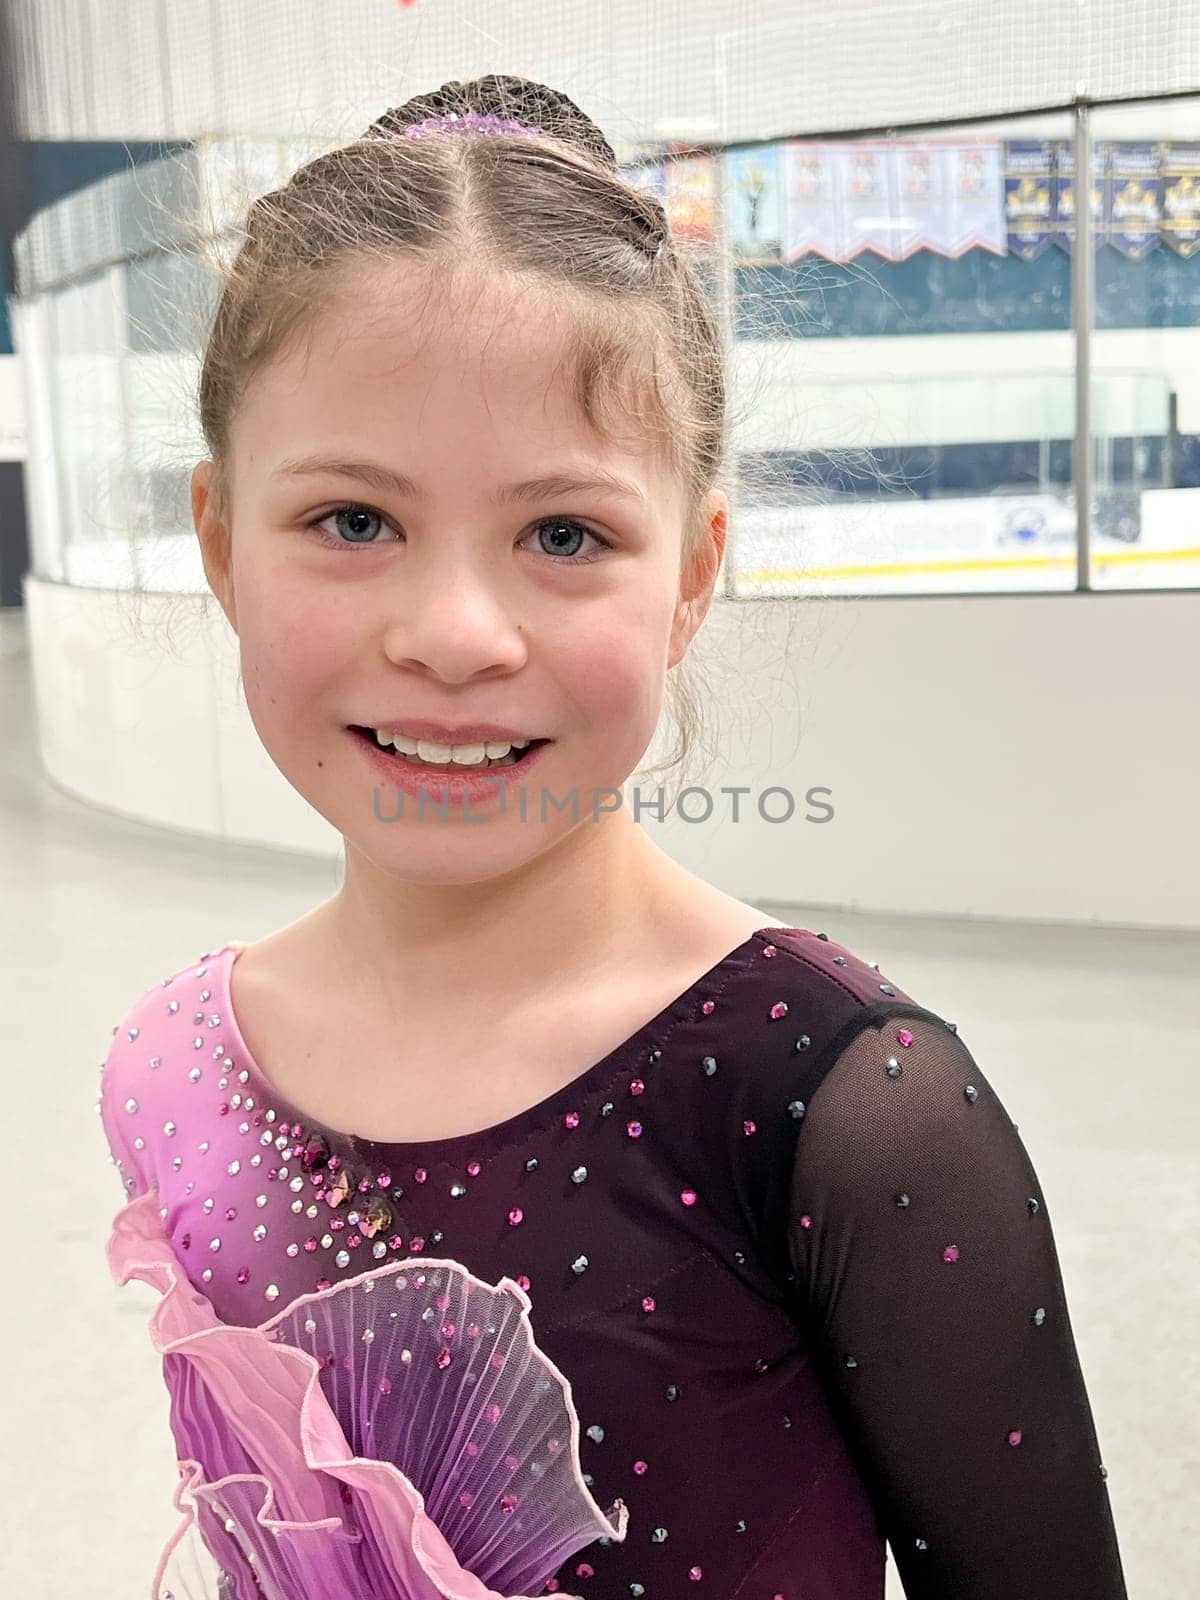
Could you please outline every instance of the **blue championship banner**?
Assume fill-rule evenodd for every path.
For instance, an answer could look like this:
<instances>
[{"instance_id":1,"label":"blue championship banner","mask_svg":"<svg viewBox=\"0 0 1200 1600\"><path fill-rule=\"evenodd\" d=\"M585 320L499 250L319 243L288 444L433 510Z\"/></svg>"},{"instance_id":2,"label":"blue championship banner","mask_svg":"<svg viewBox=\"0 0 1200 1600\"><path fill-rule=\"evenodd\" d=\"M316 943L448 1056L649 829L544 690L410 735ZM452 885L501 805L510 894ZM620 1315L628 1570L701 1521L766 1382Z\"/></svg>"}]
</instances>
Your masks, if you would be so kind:
<instances>
[{"instance_id":1,"label":"blue championship banner","mask_svg":"<svg viewBox=\"0 0 1200 1600\"><path fill-rule=\"evenodd\" d=\"M1054 155L1052 142L1044 140L1005 141L1003 155L1004 177L1004 207L1008 251L1024 260L1035 260L1046 250L1054 234L1055 222L1052 201Z\"/></svg>"},{"instance_id":2,"label":"blue championship banner","mask_svg":"<svg viewBox=\"0 0 1200 1600\"><path fill-rule=\"evenodd\" d=\"M1162 190L1162 217L1160 227L1163 241L1183 258L1189 258L1200 249L1200 144L1167 143L1160 148L1160 170Z\"/></svg>"},{"instance_id":3,"label":"blue championship banner","mask_svg":"<svg viewBox=\"0 0 1200 1600\"><path fill-rule=\"evenodd\" d=\"M1107 237L1110 244L1129 260L1141 260L1160 245L1162 209L1161 146L1149 143L1113 143L1110 148L1110 214Z\"/></svg>"},{"instance_id":4,"label":"blue championship banner","mask_svg":"<svg viewBox=\"0 0 1200 1600\"><path fill-rule=\"evenodd\" d=\"M1072 253L1075 239L1075 153L1073 140L1052 141L1056 146L1055 209L1055 242L1068 254ZM1109 222L1111 214L1111 179L1109 175L1109 144L1097 141L1092 150L1092 179L1089 189L1094 249L1110 237Z\"/></svg>"}]
</instances>

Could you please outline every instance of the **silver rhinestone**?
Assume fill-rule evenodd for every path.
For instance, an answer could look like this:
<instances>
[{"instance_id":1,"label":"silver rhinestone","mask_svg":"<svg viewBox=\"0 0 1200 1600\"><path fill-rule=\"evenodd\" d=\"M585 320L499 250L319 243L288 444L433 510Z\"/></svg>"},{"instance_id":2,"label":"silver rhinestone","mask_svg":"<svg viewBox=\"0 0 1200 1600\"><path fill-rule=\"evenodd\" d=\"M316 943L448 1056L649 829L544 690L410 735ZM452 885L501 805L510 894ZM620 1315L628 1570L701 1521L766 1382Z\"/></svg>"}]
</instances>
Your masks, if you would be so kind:
<instances>
[{"instance_id":1,"label":"silver rhinestone","mask_svg":"<svg viewBox=\"0 0 1200 1600\"><path fill-rule=\"evenodd\" d=\"M1033 1323L1037 1326L1042 1326L1046 1318L1046 1312L1044 1307L1038 1307L1033 1314Z\"/></svg>"},{"instance_id":2,"label":"silver rhinestone","mask_svg":"<svg viewBox=\"0 0 1200 1600\"><path fill-rule=\"evenodd\" d=\"M169 1120L164 1124L163 1131L166 1136L171 1137L175 1135L176 1131L176 1124Z\"/></svg>"},{"instance_id":3,"label":"silver rhinestone","mask_svg":"<svg viewBox=\"0 0 1200 1600\"><path fill-rule=\"evenodd\" d=\"M578 1275L583 1273L587 1268L589 1264L588 1259L585 1255L581 1255L572 1262L572 1271Z\"/></svg>"},{"instance_id":4,"label":"silver rhinestone","mask_svg":"<svg viewBox=\"0 0 1200 1600\"><path fill-rule=\"evenodd\" d=\"M256 1242L260 1242L267 1237L267 1229L265 1225L260 1224L255 1227L252 1235Z\"/></svg>"},{"instance_id":5,"label":"silver rhinestone","mask_svg":"<svg viewBox=\"0 0 1200 1600\"><path fill-rule=\"evenodd\" d=\"M179 1002L176 1000L171 1000L168 1004L168 1012L175 1015L179 1009Z\"/></svg>"},{"instance_id":6,"label":"silver rhinestone","mask_svg":"<svg viewBox=\"0 0 1200 1600\"><path fill-rule=\"evenodd\" d=\"M305 1327L305 1331L311 1334L316 1331L316 1322L311 1317L306 1319L304 1326Z\"/></svg>"},{"instance_id":7,"label":"silver rhinestone","mask_svg":"<svg viewBox=\"0 0 1200 1600\"><path fill-rule=\"evenodd\" d=\"M364 1330L361 1336L361 1341L368 1344L373 1343L375 1336L374 1331L369 1328Z\"/></svg>"},{"instance_id":8,"label":"silver rhinestone","mask_svg":"<svg viewBox=\"0 0 1200 1600\"><path fill-rule=\"evenodd\" d=\"M269 1284L264 1291L264 1296L269 1300L274 1301L278 1296L280 1291L277 1285Z\"/></svg>"},{"instance_id":9,"label":"silver rhinestone","mask_svg":"<svg viewBox=\"0 0 1200 1600\"><path fill-rule=\"evenodd\" d=\"M883 983L878 986L882 992L890 996L894 996L896 992L893 986L887 983Z\"/></svg>"},{"instance_id":10,"label":"silver rhinestone","mask_svg":"<svg viewBox=\"0 0 1200 1600\"><path fill-rule=\"evenodd\" d=\"M717 1072L717 1061L711 1056L706 1056L703 1060L702 1064L705 1075L711 1077Z\"/></svg>"},{"instance_id":11,"label":"silver rhinestone","mask_svg":"<svg viewBox=\"0 0 1200 1600\"><path fill-rule=\"evenodd\" d=\"M466 1186L459 1181L451 1185L450 1191L451 1197L459 1197L464 1196L467 1192Z\"/></svg>"},{"instance_id":12,"label":"silver rhinestone","mask_svg":"<svg viewBox=\"0 0 1200 1600\"><path fill-rule=\"evenodd\" d=\"M788 1109L792 1117L796 1120L800 1120L806 1115L806 1107L804 1102L800 1100L794 1100L788 1104Z\"/></svg>"},{"instance_id":13,"label":"silver rhinestone","mask_svg":"<svg viewBox=\"0 0 1200 1600\"><path fill-rule=\"evenodd\" d=\"M341 1250L335 1255L335 1260L338 1267L343 1268L349 1264L350 1256L346 1250Z\"/></svg>"},{"instance_id":14,"label":"silver rhinestone","mask_svg":"<svg viewBox=\"0 0 1200 1600\"><path fill-rule=\"evenodd\" d=\"M221 1241L219 1237L215 1237L210 1242L210 1250L214 1252L219 1251L221 1247Z\"/></svg>"},{"instance_id":15,"label":"silver rhinestone","mask_svg":"<svg viewBox=\"0 0 1200 1600\"><path fill-rule=\"evenodd\" d=\"M571 1175L572 1181L578 1185L587 1180L588 1175L588 1170L586 1166L581 1165L574 1169Z\"/></svg>"},{"instance_id":16,"label":"silver rhinestone","mask_svg":"<svg viewBox=\"0 0 1200 1600\"><path fill-rule=\"evenodd\" d=\"M964 1090L964 1096L968 1102L975 1103L978 1097L978 1091L974 1085L967 1085Z\"/></svg>"},{"instance_id":17,"label":"silver rhinestone","mask_svg":"<svg viewBox=\"0 0 1200 1600\"><path fill-rule=\"evenodd\" d=\"M138 1112L138 1104L137 1100L131 1097L125 1103L124 1108L126 1112L132 1114Z\"/></svg>"},{"instance_id":18,"label":"silver rhinestone","mask_svg":"<svg viewBox=\"0 0 1200 1600\"><path fill-rule=\"evenodd\" d=\"M240 1170L240 1161L234 1160L227 1165L227 1174L235 1177Z\"/></svg>"},{"instance_id":19,"label":"silver rhinestone","mask_svg":"<svg viewBox=\"0 0 1200 1600\"><path fill-rule=\"evenodd\" d=\"M902 1076L903 1068L895 1057L890 1057L887 1062L886 1067L887 1075L894 1079Z\"/></svg>"},{"instance_id":20,"label":"silver rhinestone","mask_svg":"<svg viewBox=\"0 0 1200 1600\"><path fill-rule=\"evenodd\" d=\"M193 1083L199 1082L202 1077L202 1071L199 1067L195 1067L189 1071L188 1076L189 1080Z\"/></svg>"}]
</instances>

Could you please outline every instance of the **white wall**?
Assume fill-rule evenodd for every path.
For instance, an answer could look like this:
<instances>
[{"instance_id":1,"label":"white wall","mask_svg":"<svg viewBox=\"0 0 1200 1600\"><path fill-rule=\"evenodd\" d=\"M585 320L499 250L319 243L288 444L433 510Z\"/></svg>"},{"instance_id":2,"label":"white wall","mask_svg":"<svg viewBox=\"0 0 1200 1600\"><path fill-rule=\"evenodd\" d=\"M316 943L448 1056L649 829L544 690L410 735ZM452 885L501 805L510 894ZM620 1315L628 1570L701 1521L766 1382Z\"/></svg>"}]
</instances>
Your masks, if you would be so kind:
<instances>
[{"instance_id":1,"label":"white wall","mask_svg":"<svg viewBox=\"0 0 1200 1600\"><path fill-rule=\"evenodd\" d=\"M716 803L709 823L642 821L673 855L715 884L748 900L790 901L875 910L1200 928L1200 769L1195 750L1200 659L1200 591L1146 594L944 597L874 600L717 602L701 636L718 684L712 722L723 760L701 780ZM296 794L266 756L239 695L235 638L216 606L205 623L191 597L130 597L26 579L26 591L41 758L52 781L87 802L172 828L299 850L337 852L338 836ZM790 823L764 823L755 811L763 790L788 788L797 803ZM749 786L737 825L722 785ZM173 651L163 647L163 617L171 607ZM805 793L819 786L833 792L806 806ZM645 805L658 780L641 785Z\"/></svg>"}]
</instances>

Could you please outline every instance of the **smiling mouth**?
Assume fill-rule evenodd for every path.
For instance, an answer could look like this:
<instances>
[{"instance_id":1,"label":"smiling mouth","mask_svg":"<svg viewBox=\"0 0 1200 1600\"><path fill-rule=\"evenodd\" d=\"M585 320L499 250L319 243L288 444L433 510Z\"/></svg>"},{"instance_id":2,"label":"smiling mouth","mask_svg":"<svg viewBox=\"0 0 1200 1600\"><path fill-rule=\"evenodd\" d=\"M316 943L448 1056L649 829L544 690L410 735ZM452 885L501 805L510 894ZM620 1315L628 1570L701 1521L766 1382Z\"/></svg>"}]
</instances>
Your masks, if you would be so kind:
<instances>
[{"instance_id":1,"label":"smiling mouth","mask_svg":"<svg viewBox=\"0 0 1200 1600\"><path fill-rule=\"evenodd\" d=\"M373 750L403 766L435 776L439 774L466 774L518 767L530 756L551 740L545 738L532 740L522 751L510 750L506 756L463 765L454 761L436 762L421 760L418 756L401 753L392 746L380 744L374 730L352 724L350 730Z\"/></svg>"}]
</instances>

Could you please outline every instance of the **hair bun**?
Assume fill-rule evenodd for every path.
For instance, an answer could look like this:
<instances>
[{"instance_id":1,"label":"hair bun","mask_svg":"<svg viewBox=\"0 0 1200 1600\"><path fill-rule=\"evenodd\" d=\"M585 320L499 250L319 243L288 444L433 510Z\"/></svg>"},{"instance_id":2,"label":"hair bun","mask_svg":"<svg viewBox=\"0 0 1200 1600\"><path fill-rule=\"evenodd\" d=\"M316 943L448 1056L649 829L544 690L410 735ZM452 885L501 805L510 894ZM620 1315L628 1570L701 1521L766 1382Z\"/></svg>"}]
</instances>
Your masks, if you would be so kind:
<instances>
[{"instance_id":1,"label":"hair bun","mask_svg":"<svg viewBox=\"0 0 1200 1600\"><path fill-rule=\"evenodd\" d=\"M610 171L617 171L616 154L599 128L569 97L556 89L516 75L491 74L468 81L449 81L437 89L414 97L401 106L382 113L362 137L382 137L420 122L427 117L467 111L516 119L582 152Z\"/></svg>"}]
</instances>

